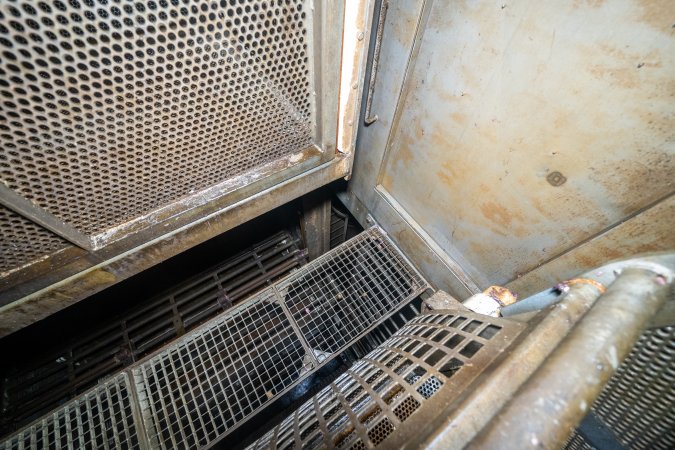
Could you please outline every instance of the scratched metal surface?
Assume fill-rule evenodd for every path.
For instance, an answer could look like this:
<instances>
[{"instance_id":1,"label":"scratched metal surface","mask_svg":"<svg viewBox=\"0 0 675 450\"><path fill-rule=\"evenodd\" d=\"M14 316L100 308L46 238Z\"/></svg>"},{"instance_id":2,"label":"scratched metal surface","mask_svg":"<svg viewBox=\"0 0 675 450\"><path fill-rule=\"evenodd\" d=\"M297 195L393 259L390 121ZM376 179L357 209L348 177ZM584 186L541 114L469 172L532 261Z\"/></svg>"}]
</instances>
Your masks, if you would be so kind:
<instances>
[{"instance_id":1,"label":"scratched metal surface","mask_svg":"<svg viewBox=\"0 0 675 450\"><path fill-rule=\"evenodd\" d=\"M562 267L548 263L565 254L563 268L577 272L627 254L675 247L672 229L673 209L659 202L671 202L675 186L675 39L672 2L627 0L618 2L456 2L451 9L442 2L427 3L430 9L417 56L413 53L405 82L394 83L405 67L377 74L381 101L390 107L397 97L385 95L387 83L402 92L395 114L378 128L362 128L361 144L386 145L385 156L362 167L358 150L353 191L370 210L379 204L372 194L378 190L393 198L419 231L459 264L480 289L494 283L508 283L536 269L538 275L522 285L523 292L545 286ZM633 217L643 220L649 211L647 223L615 229L610 240L597 239ZM396 30L385 30L385 47L396 48Z\"/></svg>"}]
</instances>

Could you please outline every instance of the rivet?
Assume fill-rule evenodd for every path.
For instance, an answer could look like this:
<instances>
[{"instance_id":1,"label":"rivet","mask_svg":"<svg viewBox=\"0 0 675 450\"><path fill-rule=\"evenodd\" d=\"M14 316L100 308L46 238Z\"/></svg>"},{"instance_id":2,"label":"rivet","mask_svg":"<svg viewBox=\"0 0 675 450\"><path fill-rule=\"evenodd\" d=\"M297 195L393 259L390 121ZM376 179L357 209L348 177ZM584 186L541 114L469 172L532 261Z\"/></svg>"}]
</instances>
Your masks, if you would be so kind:
<instances>
[{"instance_id":1,"label":"rivet","mask_svg":"<svg viewBox=\"0 0 675 450\"><path fill-rule=\"evenodd\" d=\"M546 178L550 185L555 186L555 187L560 186L566 182L567 178L561 173L557 171L554 171L549 174Z\"/></svg>"}]
</instances>

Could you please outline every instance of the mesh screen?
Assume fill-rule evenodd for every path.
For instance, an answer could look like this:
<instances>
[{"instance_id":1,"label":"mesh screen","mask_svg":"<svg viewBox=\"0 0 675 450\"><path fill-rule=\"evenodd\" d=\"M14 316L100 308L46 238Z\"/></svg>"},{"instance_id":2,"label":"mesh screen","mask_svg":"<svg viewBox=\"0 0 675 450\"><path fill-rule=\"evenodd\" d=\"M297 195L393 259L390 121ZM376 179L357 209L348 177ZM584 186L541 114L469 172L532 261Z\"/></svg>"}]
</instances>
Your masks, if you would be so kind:
<instances>
[{"instance_id":1,"label":"mesh screen","mask_svg":"<svg viewBox=\"0 0 675 450\"><path fill-rule=\"evenodd\" d=\"M69 403L35 423L18 432L0 444L1 450L77 448L118 449L141 449L135 422L129 383L126 374L121 374L100 385L81 397Z\"/></svg>"},{"instance_id":2,"label":"mesh screen","mask_svg":"<svg viewBox=\"0 0 675 450\"><path fill-rule=\"evenodd\" d=\"M297 380L303 366L304 348L278 305L271 289L260 294L254 302L218 321L207 328L171 347L133 370L139 386L139 396L152 442L161 448L199 448L207 445Z\"/></svg>"},{"instance_id":3,"label":"mesh screen","mask_svg":"<svg viewBox=\"0 0 675 450\"><path fill-rule=\"evenodd\" d=\"M212 445L222 437L231 432L267 404L281 396L346 348L363 334L377 327L426 289L428 285L407 262L380 229L373 228L333 250L243 303L230 309L128 369L132 373L138 400L138 405L150 446L154 448L199 448ZM330 290L314 291L315 298L322 292L321 307L337 310L337 303L349 304L350 311L341 313L343 322L360 323L357 328L325 329L322 321L297 321L303 316L291 313L289 300L290 286L299 289L329 267L340 268L330 273L338 286L354 287L341 296ZM429 371L410 382L413 398L419 402L433 395L444 381L440 372ZM400 421L389 411L386 420L372 412L363 421L377 428L372 439L385 439L384 434ZM346 333L338 347L330 346L330 352L318 341L308 342L307 337L336 331ZM364 384L375 383L377 389L386 389L380 378L387 371L377 368L362 374L364 393L369 391ZM345 302L347 293L359 293L362 286L354 281L355 272L369 280L369 292L379 294L358 296L359 301ZM402 417L413 405L407 404L397 410ZM304 431L309 439L317 439L313 428ZM342 423L341 415L330 425L338 428ZM365 402L365 398L354 397L354 401ZM480 334L474 340L484 342Z\"/></svg>"},{"instance_id":4,"label":"mesh screen","mask_svg":"<svg viewBox=\"0 0 675 450\"><path fill-rule=\"evenodd\" d=\"M512 332L523 328L520 324L465 312L447 312L423 315L414 318L376 349L357 362L344 374L299 408L289 417L249 447L249 449L304 449L325 448L348 449L372 448L382 443L418 411L423 404L436 395L450 379L456 395L495 358L516 335Z\"/></svg>"},{"instance_id":5,"label":"mesh screen","mask_svg":"<svg viewBox=\"0 0 675 450\"><path fill-rule=\"evenodd\" d=\"M280 232L262 241L248 250L224 261L206 272L183 282L154 298L137 298L134 306L123 311L119 316L83 324L80 331L73 337L48 346L51 350L42 353L42 345L26 346L25 353L31 353L40 348L41 356L35 355L29 360L6 358L0 368L0 435L24 425L80 393L88 390L104 377L116 373L144 356L226 310L304 262L304 253L297 249L297 242L286 232Z\"/></svg>"},{"instance_id":6,"label":"mesh screen","mask_svg":"<svg viewBox=\"0 0 675 450\"><path fill-rule=\"evenodd\" d=\"M675 449L675 325L645 330L627 358L619 367L593 405L592 410L614 435L621 445L628 449ZM592 448L576 430L566 444L566 449Z\"/></svg>"},{"instance_id":7,"label":"mesh screen","mask_svg":"<svg viewBox=\"0 0 675 450\"><path fill-rule=\"evenodd\" d=\"M68 247L70 244L58 236L10 210L0 205L0 274L20 267L38 259L49 255L58 250Z\"/></svg>"},{"instance_id":8,"label":"mesh screen","mask_svg":"<svg viewBox=\"0 0 675 450\"><path fill-rule=\"evenodd\" d=\"M0 175L10 188L86 234L96 234L169 203L311 145L313 124L308 42L308 18L304 0L264 1L223 0L194 2L174 0L132 2L112 0L3 1L0 16Z\"/></svg>"},{"instance_id":9,"label":"mesh screen","mask_svg":"<svg viewBox=\"0 0 675 450\"><path fill-rule=\"evenodd\" d=\"M424 281L408 266L389 240L383 237L378 229L372 228L332 251L327 258L321 258L299 270L286 280L279 283L278 289L286 305L311 348L324 352L334 352L358 336L377 321L403 305L404 301L424 287Z\"/></svg>"}]
</instances>

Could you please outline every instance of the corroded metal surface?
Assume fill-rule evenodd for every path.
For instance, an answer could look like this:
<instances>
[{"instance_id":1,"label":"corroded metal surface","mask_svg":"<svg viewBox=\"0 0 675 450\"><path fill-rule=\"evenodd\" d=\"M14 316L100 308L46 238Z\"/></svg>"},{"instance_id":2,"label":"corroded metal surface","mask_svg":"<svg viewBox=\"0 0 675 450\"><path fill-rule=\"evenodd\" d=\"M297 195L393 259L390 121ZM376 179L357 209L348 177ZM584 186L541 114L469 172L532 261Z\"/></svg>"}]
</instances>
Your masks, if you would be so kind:
<instances>
[{"instance_id":1,"label":"corroded metal surface","mask_svg":"<svg viewBox=\"0 0 675 450\"><path fill-rule=\"evenodd\" d=\"M317 143L315 121L312 38L308 34L313 18L305 0L295 0L281 4L265 2L244 6L225 2L193 7L171 2L125 5L103 2L58 2L53 7L45 3L19 2L4 5L0 18L4 51L0 72L5 100L2 104L2 179L7 186L86 235L109 234L117 226L278 159L301 151Z\"/></svg>"},{"instance_id":2,"label":"corroded metal surface","mask_svg":"<svg viewBox=\"0 0 675 450\"><path fill-rule=\"evenodd\" d=\"M671 232L673 221L675 217L675 194L667 198L650 208L636 215L630 219L583 243L509 283L507 287L519 293L521 298L531 295L540 290L553 286L561 280L569 279L581 271L590 270L611 260L628 256L664 250L671 250L675 248L675 233Z\"/></svg>"},{"instance_id":3,"label":"corroded metal surface","mask_svg":"<svg viewBox=\"0 0 675 450\"><path fill-rule=\"evenodd\" d=\"M58 251L71 246L68 242L51 232L34 223L0 204L0 233L2 237L0 241L0 278L6 276L13 271L19 270L25 265L40 259L46 258Z\"/></svg>"},{"instance_id":4,"label":"corroded metal surface","mask_svg":"<svg viewBox=\"0 0 675 450\"><path fill-rule=\"evenodd\" d=\"M4 50L0 71L0 85L4 99L0 107L2 185L25 200L10 207L83 248L42 254L21 266L13 266L11 276L0 277L0 305L8 304L50 286L64 295L49 295L44 310L47 315L55 310L56 297L68 304L165 259L165 253L142 251L168 238L174 254L208 238L211 232L201 233L198 224L211 220L210 229L228 228L351 172L351 156L335 160L344 3L331 0L314 4L307 0L276 2L260 0L251 3L221 2L191 6L176 2L119 5L109 2L8 2L0 7L0 45ZM256 212L246 204L263 191L268 195ZM11 330L28 322L11 315L4 322ZM176 241L176 237L193 224L193 236ZM37 320L26 304L12 307ZM363 54L355 60L355 73L363 69ZM359 93L350 90L342 95L353 100ZM133 262L112 268L120 258ZM324 175L318 184L315 167ZM298 183L301 175L307 175L305 183ZM212 217L220 215L217 226Z\"/></svg>"},{"instance_id":5,"label":"corroded metal surface","mask_svg":"<svg viewBox=\"0 0 675 450\"><path fill-rule=\"evenodd\" d=\"M279 184L261 194L253 195L243 202L230 206L217 205L205 209L196 208L190 217L192 222L156 239L150 239L142 233L128 237L127 242L111 245L95 253L90 253L60 266L47 265L46 272L28 270L26 277L29 281L13 286L6 287L0 294L0 313L3 319L0 323L0 336L11 333L89 296L219 234L317 188L346 175L351 167L351 157L339 157L334 160L293 179Z\"/></svg>"},{"instance_id":6,"label":"corroded metal surface","mask_svg":"<svg viewBox=\"0 0 675 450\"><path fill-rule=\"evenodd\" d=\"M675 189L675 136L672 128L675 60L668 0L667 1L575 2L563 5L553 2L497 4L485 1L459 3L450 9L441 1L425 2L429 19L418 9L417 16L425 29L411 42L416 22L402 19L408 12L395 11L387 16L389 37L382 42L383 63L375 89L386 94L374 100L381 121L359 130L364 152L358 153L350 195L348 202L355 210L359 200L377 221L390 231L401 247L424 248L409 242L424 240L432 251L410 251L410 256L438 288L453 277L472 279L479 289L512 281L525 290L520 297L543 289L562 268L578 272L616 258L642 252L673 248L672 209L663 206ZM617 226L612 243L596 241ZM537 276L518 283L532 270ZM454 285L451 294L465 299ZM409 2L410 15L419 2ZM446 260L456 261L457 265L437 263ZM573 249L585 246L581 255ZM563 254L564 263L554 263Z\"/></svg>"}]
</instances>

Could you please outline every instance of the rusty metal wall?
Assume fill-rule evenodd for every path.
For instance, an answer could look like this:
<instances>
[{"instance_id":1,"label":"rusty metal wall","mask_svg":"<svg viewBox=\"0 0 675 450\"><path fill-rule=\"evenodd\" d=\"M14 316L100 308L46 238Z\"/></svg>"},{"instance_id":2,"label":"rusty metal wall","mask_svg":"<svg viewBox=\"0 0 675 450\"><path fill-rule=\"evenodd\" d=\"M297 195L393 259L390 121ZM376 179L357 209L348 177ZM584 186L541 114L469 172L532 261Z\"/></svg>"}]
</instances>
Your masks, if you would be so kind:
<instances>
[{"instance_id":1,"label":"rusty metal wall","mask_svg":"<svg viewBox=\"0 0 675 450\"><path fill-rule=\"evenodd\" d=\"M525 296L551 284L565 271L579 272L625 255L675 247L673 195L675 191L675 28L675 13L669 0L575 1L452 2L409 0L388 13L382 46L382 60L377 78L373 110L381 119L372 125L361 127L353 182L344 198L352 210L366 209L387 229L435 284L461 296L494 283L511 284Z\"/></svg>"}]
</instances>

